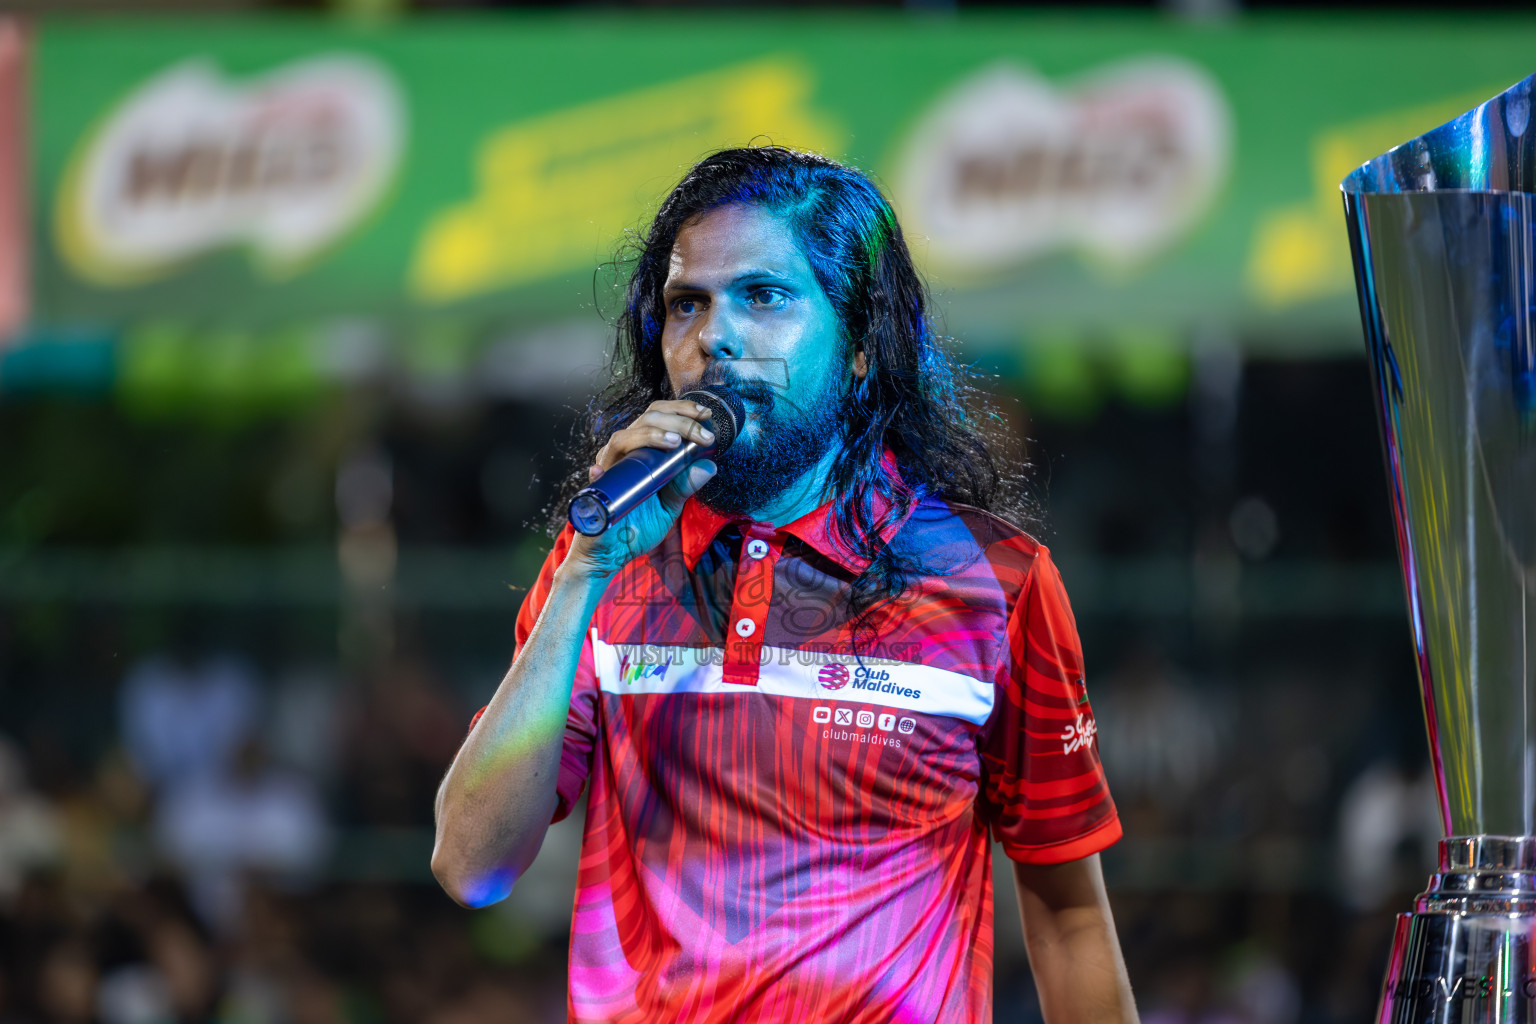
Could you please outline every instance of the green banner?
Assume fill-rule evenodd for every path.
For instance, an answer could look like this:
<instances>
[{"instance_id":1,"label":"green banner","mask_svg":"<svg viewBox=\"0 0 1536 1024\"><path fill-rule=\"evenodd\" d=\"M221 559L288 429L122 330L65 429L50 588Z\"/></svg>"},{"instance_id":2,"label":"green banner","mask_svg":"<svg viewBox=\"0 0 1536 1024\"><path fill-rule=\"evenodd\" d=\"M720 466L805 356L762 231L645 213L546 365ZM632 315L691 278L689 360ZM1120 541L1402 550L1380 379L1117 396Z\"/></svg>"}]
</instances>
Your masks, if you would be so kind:
<instances>
[{"instance_id":1,"label":"green banner","mask_svg":"<svg viewBox=\"0 0 1536 1024\"><path fill-rule=\"evenodd\" d=\"M370 320L441 346L458 325L493 322L527 328L591 314L597 269L694 159L714 148L764 139L821 150L871 171L893 195L917 256L936 287L947 329L983 351L1064 334L1187 338L1213 328L1280 351L1355 350L1359 329L1336 182L1355 164L1456 114L1536 69L1536 19L1239 19L1213 28L1144 17L1003 15L584 15L417 20L368 30L312 20L44 23L33 52L34 321L50 330L121 332L149 322L283 338L292 325Z\"/></svg>"}]
</instances>

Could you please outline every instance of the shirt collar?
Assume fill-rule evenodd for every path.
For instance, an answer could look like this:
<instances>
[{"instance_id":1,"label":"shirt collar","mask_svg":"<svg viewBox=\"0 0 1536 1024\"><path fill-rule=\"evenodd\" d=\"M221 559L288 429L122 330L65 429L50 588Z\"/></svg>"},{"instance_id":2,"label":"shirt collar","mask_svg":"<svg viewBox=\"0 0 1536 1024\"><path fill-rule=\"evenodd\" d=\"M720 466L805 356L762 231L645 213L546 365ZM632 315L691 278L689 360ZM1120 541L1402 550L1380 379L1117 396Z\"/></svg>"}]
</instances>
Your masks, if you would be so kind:
<instances>
[{"instance_id":1,"label":"shirt collar","mask_svg":"<svg viewBox=\"0 0 1536 1024\"><path fill-rule=\"evenodd\" d=\"M745 534L756 524L760 531L772 532L774 528L745 519L727 516L706 507L695 498L691 498L684 504L679 523L682 552L688 569L694 569L704 552L727 525L738 523ZM852 572L861 573L869 562L850 550L838 540L832 500L778 529L799 539ZM901 482L894 454L887 447L882 458L882 469L899 487ZM889 522L881 532L881 541L888 543L905 522L905 515ZM889 510L891 502L876 494L874 511L878 519Z\"/></svg>"}]
</instances>

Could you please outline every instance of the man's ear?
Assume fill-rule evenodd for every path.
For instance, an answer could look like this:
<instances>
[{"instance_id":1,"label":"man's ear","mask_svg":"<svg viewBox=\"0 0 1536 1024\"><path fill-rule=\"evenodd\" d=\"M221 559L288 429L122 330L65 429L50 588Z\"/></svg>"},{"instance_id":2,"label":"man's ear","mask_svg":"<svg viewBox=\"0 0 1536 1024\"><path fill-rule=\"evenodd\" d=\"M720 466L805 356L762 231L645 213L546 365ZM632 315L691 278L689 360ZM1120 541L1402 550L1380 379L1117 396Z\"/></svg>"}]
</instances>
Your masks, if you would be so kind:
<instances>
[{"instance_id":1,"label":"man's ear","mask_svg":"<svg viewBox=\"0 0 1536 1024\"><path fill-rule=\"evenodd\" d=\"M867 373L867 360L864 352L861 347L855 353L852 365L855 377L859 380L863 380Z\"/></svg>"}]
</instances>

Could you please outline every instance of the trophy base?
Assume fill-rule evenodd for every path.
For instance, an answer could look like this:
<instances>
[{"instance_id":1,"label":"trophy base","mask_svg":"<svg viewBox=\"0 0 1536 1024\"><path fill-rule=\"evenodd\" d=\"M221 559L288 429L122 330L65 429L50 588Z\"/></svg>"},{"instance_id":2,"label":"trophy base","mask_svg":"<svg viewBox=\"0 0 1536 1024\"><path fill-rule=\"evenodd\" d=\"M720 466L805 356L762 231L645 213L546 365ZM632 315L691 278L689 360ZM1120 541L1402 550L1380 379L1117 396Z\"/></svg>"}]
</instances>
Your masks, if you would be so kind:
<instances>
[{"instance_id":1,"label":"trophy base","mask_svg":"<svg viewBox=\"0 0 1536 1024\"><path fill-rule=\"evenodd\" d=\"M1439 867L1427 890L1416 898L1414 911L1398 916L1391 956L1376 1018L1377 1024L1444 1024L1511 1022L1536 1024L1536 871L1536 837L1469 836L1448 838L1440 842Z\"/></svg>"}]
</instances>

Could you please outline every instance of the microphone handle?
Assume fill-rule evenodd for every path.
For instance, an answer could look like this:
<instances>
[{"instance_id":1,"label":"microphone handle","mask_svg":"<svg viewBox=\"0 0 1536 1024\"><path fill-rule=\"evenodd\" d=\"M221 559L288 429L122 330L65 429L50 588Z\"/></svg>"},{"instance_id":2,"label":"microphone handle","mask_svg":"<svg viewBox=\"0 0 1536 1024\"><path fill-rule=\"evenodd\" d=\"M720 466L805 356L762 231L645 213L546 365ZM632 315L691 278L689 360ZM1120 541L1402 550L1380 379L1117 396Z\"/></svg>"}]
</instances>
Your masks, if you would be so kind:
<instances>
[{"instance_id":1,"label":"microphone handle","mask_svg":"<svg viewBox=\"0 0 1536 1024\"><path fill-rule=\"evenodd\" d=\"M619 460L573 499L570 520L578 531L590 535L600 534L660 489L693 461L714 454L715 445L702 446L691 440L674 449L640 448ZM596 518L594 502L607 514ZM579 508L589 510L587 518L580 515Z\"/></svg>"}]
</instances>

